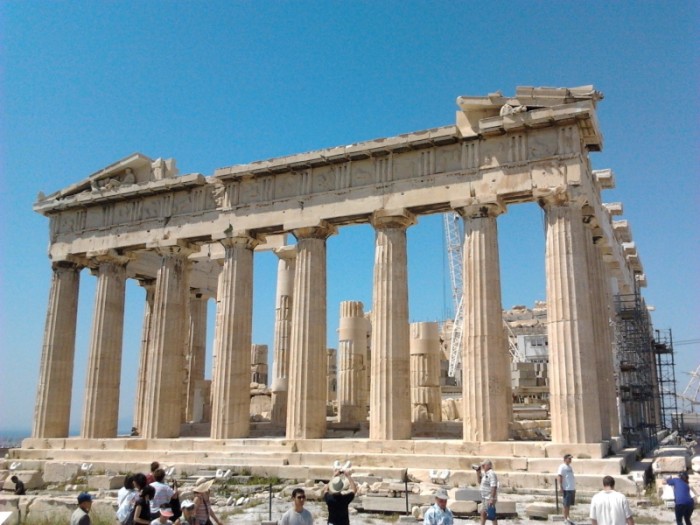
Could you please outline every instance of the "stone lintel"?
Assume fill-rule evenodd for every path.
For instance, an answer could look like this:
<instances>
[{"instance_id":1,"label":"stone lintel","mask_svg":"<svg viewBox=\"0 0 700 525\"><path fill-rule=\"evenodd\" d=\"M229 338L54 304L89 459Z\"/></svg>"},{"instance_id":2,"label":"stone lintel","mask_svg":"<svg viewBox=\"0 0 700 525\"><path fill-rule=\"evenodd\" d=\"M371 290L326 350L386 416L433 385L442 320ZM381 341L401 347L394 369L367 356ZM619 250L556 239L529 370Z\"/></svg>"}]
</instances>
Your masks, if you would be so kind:
<instances>
[{"instance_id":1,"label":"stone lintel","mask_svg":"<svg viewBox=\"0 0 700 525\"><path fill-rule=\"evenodd\" d=\"M603 206L608 212L611 216L619 216L623 214L623 204L620 202L615 202L613 203L603 203Z\"/></svg>"},{"instance_id":2,"label":"stone lintel","mask_svg":"<svg viewBox=\"0 0 700 525\"><path fill-rule=\"evenodd\" d=\"M148 249L152 249L163 253L174 254L178 253L183 255L187 255L199 251L200 247L194 244L181 239L160 239L149 242L146 247Z\"/></svg>"}]
</instances>

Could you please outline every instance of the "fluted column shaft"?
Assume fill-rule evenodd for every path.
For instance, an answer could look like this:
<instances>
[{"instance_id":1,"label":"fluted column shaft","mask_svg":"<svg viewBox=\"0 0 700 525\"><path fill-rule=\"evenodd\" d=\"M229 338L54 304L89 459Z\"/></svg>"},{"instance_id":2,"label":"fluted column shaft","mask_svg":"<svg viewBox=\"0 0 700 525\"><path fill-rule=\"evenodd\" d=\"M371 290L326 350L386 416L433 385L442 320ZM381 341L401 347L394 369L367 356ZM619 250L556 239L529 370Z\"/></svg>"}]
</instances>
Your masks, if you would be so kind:
<instances>
[{"instance_id":1,"label":"fluted column shaft","mask_svg":"<svg viewBox=\"0 0 700 525\"><path fill-rule=\"evenodd\" d=\"M184 374L184 358L187 341L187 331L189 300L189 280L190 264L187 257L195 247L183 243L173 246L156 248L162 257L157 276L149 344L144 418L141 436L148 438L170 438L179 436L181 417L181 391Z\"/></svg>"},{"instance_id":2,"label":"fluted column shaft","mask_svg":"<svg viewBox=\"0 0 700 525\"><path fill-rule=\"evenodd\" d=\"M512 412L512 402L509 354L503 326L500 275L500 267L497 228L497 216L506 210L495 198L493 202L473 204L457 209L465 221L465 236L463 260L463 292L464 315L463 344L463 441L500 441L509 439L509 424Z\"/></svg>"},{"instance_id":3,"label":"fluted column shaft","mask_svg":"<svg viewBox=\"0 0 700 525\"><path fill-rule=\"evenodd\" d=\"M368 416L367 375L367 321L364 316L363 305L361 301L345 301L340 303L338 370L338 413L339 421L343 423L357 423L364 422Z\"/></svg>"},{"instance_id":4,"label":"fluted column shaft","mask_svg":"<svg viewBox=\"0 0 700 525\"><path fill-rule=\"evenodd\" d=\"M326 238L336 231L331 225L322 224L322 226L296 229L293 233L297 239L297 252L293 296L289 372L289 391L287 414L286 437L303 439L320 438L326 434L326 392L327 370L326 341Z\"/></svg>"},{"instance_id":5,"label":"fluted column shaft","mask_svg":"<svg viewBox=\"0 0 700 525\"><path fill-rule=\"evenodd\" d=\"M595 354L593 347L593 326L591 317L590 286L588 278L584 228L581 203L562 193L542 199L546 214L546 269L548 325L550 399L553 443L596 443L602 440L596 375Z\"/></svg>"},{"instance_id":6,"label":"fluted column shaft","mask_svg":"<svg viewBox=\"0 0 700 525\"><path fill-rule=\"evenodd\" d=\"M410 367L409 341L407 249L406 228L415 222L413 215L408 212L391 213L381 211L374 214L372 221L375 231L375 260L373 286L372 332L371 355L372 377L370 391L370 425L369 438L375 440L393 440L410 439L412 427L411 422L410 391L407 387Z\"/></svg>"},{"instance_id":7,"label":"fluted column shaft","mask_svg":"<svg viewBox=\"0 0 700 525\"><path fill-rule=\"evenodd\" d=\"M608 432L610 436L620 436L620 426L617 402L617 390L615 374L613 330L610 320L614 314L611 290L609 284L609 279L604 261L599 250L596 262L598 268L599 284L597 292L600 297L599 301L601 305L600 318L600 328L602 329L603 365L608 374L605 384L608 407Z\"/></svg>"},{"instance_id":8,"label":"fluted column shaft","mask_svg":"<svg viewBox=\"0 0 700 525\"><path fill-rule=\"evenodd\" d=\"M217 439L247 437L250 429L250 384L252 324L253 272L253 251L258 241L250 236L242 234L221 241L225 249L225 256L222 271L219 277L217 304L220 313L217 317L216 357L217 361L212 387L212 414L211 437Z\"/></svg>"},{"instance_id":9,"label":"fluted column shaft","mask_svg":"<svg viewBox=\"0 0 700 525\"><path fill-rule=\"evenodd\" d=\"M607 366L606 354L611 352L612 348L606 346L605 332L607 328L604 324L606 314L601 292L602 278L599 272L598 260L600 256L594 242L593 225L584 221L584 227L586 255L586 264L590 289L591 320L593 328L593 351L595 359L597 387L589 384L589 388L597 388L598 394L601 434L603 439L611 438L610 427L610 405L608 384L613 378L614 369Z\"/></svg>"},{"instance_id":10,"label":"fluted column shaft","mask_svg":"<svg viewBox=\"0 0 700 525\"><path fill-rule=\"evenodd\" d=\"M36 401L32 437L39 438L68 437L69 430L75 347L76 328L80 273L80 266L70 262L57 262L52 265L53 273L46 318L39 381Z\"/></svg>"},{"instance_id":11,"label":"fluted column shaft","mask_svg":"<svg viewBox=\"0 0 700 525\"><path fill-rule=\"evenodd\" d=\"M95 256L93 272L97 274L97 282L89 356L87 366L87 375L85 391L85 402L81 430L81 438L107 438L116 437L119 411L125 291L127 258L110 254Z\"/></svg>"},{"instance_id":12,"label":"fluted column shaft","mask_svg":"<svg viewBox=\"0 0 700 525\"><path fill-rule=\"evenodd\" d=\"M288 397L289 357L289 350L291 330L291 321L293 297L296 250L295 246L286 246L275 251L275 255L279 256L277 277L275 330L273 356L274 375L271 386L271 420L274 425L281 426L286 426Z\"/></svg>"},{"instance_id":13,"label":"fluted column shaft","mask_svg":"<svg viewBox=\"0 0 700 525\"><path fill-rule=\"evenodd\" d=\"M440 345L438 324L434 322L421 322L410 324L410 378L412 413L412 422L424 421L441 422L440 363Z\"/></svg>"},{"instance_id":14,"label":"fluted column shaft","mask_svg":"<svg viewBox=\"0 0 700 525\"><path fill-rule=\"evenodd\" d=\"M144 304L144 309L139 362L137 374L135 404L133 425L139 433L142 431L144 420L148 377L149 347L149 343L151 335L152 316L155 292L156 279L142 279L138 282L145 290L146 294Z\"/></svg>"},{"instance_id":15,"label":"fluted column shaft","mask_svg":"<svg viewBox=\"0 0 700 525\"><path fill-rule=\"evenodd\" d=\"M199 290L193 290L190 299L190 320L188 354L186 359L187 383L184 392L185 397L183 405L183 422L194 421L196 412L194 404L195 396L195 389L197 382L204 379L205 370L207 321L207 313L208 297Z\"/></svg>"}]
</instances>

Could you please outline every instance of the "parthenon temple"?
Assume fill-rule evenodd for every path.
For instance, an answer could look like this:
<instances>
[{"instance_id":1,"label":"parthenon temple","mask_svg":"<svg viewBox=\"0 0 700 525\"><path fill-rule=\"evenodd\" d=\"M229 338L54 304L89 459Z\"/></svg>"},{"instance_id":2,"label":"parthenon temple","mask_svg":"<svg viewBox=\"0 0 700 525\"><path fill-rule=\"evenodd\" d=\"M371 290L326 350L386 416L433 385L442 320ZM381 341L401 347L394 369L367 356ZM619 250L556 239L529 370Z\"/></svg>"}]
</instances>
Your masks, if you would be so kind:
<instances>
[{"instance_id":1,"label":"parthenon temple","mask_svg":"<svg viewBox=\"0 0 700 525\"><path fill-rule=\"evenodd\" d=\"M421 215L457 212L464 226L461 427L452 445L463 448L498 456L499 446L512 441L513 400L508 335L504 329L497 230L499 217L511 206L535 202L544 210L545 235L547 373L551 438L543 445L559 452L574 444L593 458L605 458L609 443L620 437L628 419L642 420L649 414L632 414L620 400L616 337L612 324L617 296L638 294L646 282L639 256L619 203L604 204L601 192L615 186L612 169L592 170L589 154L604 147L595 109L604 96L591 86L572 88L517 87L515 95L462 96L457 99L456 121L442 127L218 169L211 175L178 173L175 161L133 154L58 192L39 196L33 210L49 218L52 276L31 445L68 439L81 270L88 269L97 279L80 435L81 441L117 439L126 281L134 278L144 288L144 312L134 422L139 434L124 441L183 440L182 427L202 417L202 404L210 404L210 423L204 436L214 444L251 439L250 401L252 353L254 256L265 249L278 255L275 329L270 378L271 402L270 428L278 428L277 443L332 441L331 428L340 423L364 425L366 446L425 440L416 433L416 398L424 419L440 425L440 358L437 328L428 323L409 323L407 265L407 231ZM375 231L372 305L349 300L341 305L337 367L336 416L329 418L326 241L342 228L368 223ZM216 307L213 372L210 383L204 379L206 300L214 298Z\"/></svg>"}]
</instances>

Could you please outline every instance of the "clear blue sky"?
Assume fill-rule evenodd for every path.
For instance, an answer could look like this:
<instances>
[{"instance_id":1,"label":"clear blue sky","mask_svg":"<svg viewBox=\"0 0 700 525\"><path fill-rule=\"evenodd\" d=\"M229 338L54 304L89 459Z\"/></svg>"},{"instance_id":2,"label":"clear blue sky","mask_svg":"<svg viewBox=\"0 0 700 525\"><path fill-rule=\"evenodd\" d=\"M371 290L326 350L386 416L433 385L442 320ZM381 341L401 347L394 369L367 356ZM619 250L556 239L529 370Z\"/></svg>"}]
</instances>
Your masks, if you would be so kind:
<instances>
[{"instance_id":1,"label":"clear blue sky","mask_svg":"<svg viewBox=\"0 0 700 525\"><path fill-rule=\"evenodd\" d=\"M698 2L166 2L1 2L0 3L0 241L0 433L31 428L50 278L47 219L31 211L38 191L54 192L136 151L152 157L176 157L180 171L210 174L218 167L393 135L453 123L458 95L482 95L499 90L510 96L517 85L570 86L593 84L606 95L598 109L605 141L604 152L591 154L594 169L613 168L618 187L603 194L606 202L622 201L648 278L645 300L656 308L653 317L656 328L672 328L677 345L678 379L681 390L700 361L699 295L698 86ZM544 299L544 251L542 213L534 204L512 207L499 221L504 307ZM442 320L450 311L440 217L424 217L409 231L410 315L412 321ZM373 235L369 227L346 228L329 241L329 346L336 347L338 302L351 299L371 304ZM130 283L127 292L121 428L128 428L132 409L144 291ZM272 345L275 257L261 253L255 260L254 342ZM95 279L86 271L82 273L72 426L79 427Z\"/></svg>"}]
</instances>

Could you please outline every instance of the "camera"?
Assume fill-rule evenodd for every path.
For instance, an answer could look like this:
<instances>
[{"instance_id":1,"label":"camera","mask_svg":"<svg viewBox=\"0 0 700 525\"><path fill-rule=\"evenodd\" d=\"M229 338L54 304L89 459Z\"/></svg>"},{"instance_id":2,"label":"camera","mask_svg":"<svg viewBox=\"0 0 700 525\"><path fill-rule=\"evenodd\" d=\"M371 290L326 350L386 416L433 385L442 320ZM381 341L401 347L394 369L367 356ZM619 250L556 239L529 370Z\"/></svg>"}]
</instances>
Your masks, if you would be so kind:
<instances>
[{"instance_id":1,"label":"camera","mask_svg":"<svg viewBox=\"0 0 700 525\"><path fill-rule=\"evenodd\" d=\"M480 465L476 464L472 464L471 467L473 470L477 471L481 470L481 469Z\"/></svg>"}]
</instances>

